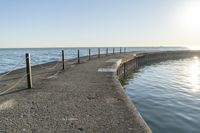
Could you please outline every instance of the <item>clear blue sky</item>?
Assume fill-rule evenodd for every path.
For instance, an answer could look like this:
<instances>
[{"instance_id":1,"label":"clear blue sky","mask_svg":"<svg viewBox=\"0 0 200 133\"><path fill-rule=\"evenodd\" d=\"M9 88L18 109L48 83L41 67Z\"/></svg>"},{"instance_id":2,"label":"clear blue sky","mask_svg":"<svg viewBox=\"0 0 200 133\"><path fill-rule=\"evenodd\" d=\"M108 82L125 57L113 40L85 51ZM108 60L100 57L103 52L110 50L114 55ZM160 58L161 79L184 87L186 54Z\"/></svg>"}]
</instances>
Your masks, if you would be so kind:
<instances>
[{"instance_id":1,"label":"clear blue sky","mask_svg":"<svg viewBox=\"0 0 200 133\"><path fill-rule=\"evenodd\" d=\"M200 42L200 28L199 23L200 7L198 0L0 0L0 47L54 47L105 46L181 46L198 45ZM193 11L193 6L197 10Z\"/></svg>"}]
</instances>

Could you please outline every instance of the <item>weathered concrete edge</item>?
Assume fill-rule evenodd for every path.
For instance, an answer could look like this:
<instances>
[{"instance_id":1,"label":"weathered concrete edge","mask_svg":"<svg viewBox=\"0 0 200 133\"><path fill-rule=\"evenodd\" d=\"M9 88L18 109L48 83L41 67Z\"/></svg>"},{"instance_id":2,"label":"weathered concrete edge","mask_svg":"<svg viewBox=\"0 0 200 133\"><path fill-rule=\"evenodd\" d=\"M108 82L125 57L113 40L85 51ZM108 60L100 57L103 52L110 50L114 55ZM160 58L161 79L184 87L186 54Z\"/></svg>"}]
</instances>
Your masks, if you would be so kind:
<instances>
[{"instance_id":1,"label":"weathered concrete edge","mask_svg":"<svg viewBox=\"0 0 200 133\"><path fill-rule=\"evenodd\" d=\"M126 93L119 79L120 79L119 74L118 76L116 72L114 72L112 76L113 78L113 82L116 86L116 91L119 91L120 95L121 93L121 98L123 99L126 106L128 110L128 112L132 114L134 121L135 119L140 126L141 130L140 132L143 133L152 133L152 132L150 128L141 115L140 112L139 112L134 104ZM118 69L120 66L121 65L116 65L116 69ZM123 61L122 64L124 63ZM133 58L134 60L134 57Z\"/></svg>"},{"instance_id":2,"label":"weathered concrete edge","mask_svg":"<svg viewBox=\"0 0 200 133\"><path fill-rule=\"evenodd\" d=\"M165 60L181 58L185 58L190 57L196 54L196 55L200 55L200 51L195 51L185 50L183 51L170 51L152 52L144 52L136 54L131 58L127 60L126 61L121 63L121 65L117 66L116 70L117 69L119 69L125 63L131 60L134 60L134 66L130 66L134 69L138 67L138 65L144 65L145 61L149 62L150 61ZM133 116L139 117L137 119L140 124L143 125L143 130L146 132L152 132L150 128L143 118L140 114L140 113L137 109L134 104L124 90L121 82L120 81L120 76L124 73L121 73L121 75L117 73L113 73L113 77L114 81L112 81L116 84L117 88L115 88L123 93L123 98L125 101L127 107L130 112L132 112ZM159 57L155 59L153 59L147 58L145 57L149 55L155 55ZM169 54L176 54L172 56L170 56L168 57ZM163 56L158 56L158 55L162 55ZM140 61L141 60L140 64L138 61Z\"/></svg>"},{"instance_id":3,"label":"weathered concrete edge","mask_svg":"<svg viewBox=\"0 0 200 133\"><path fill-rule=\"evenodd\" d=\"M121 91L122 97L127 107L128 111L132 113L132 115L142 127L141 132L148 133L152 133L151 129L150 128L145 121L139 112L134 104L124 90L124 89L120 81L119 82L119 78L115 72L113 75L113 77L114 81L113 79L114 84L118 87L116 89L119 91Z\"/></svg>"}]
</instances>

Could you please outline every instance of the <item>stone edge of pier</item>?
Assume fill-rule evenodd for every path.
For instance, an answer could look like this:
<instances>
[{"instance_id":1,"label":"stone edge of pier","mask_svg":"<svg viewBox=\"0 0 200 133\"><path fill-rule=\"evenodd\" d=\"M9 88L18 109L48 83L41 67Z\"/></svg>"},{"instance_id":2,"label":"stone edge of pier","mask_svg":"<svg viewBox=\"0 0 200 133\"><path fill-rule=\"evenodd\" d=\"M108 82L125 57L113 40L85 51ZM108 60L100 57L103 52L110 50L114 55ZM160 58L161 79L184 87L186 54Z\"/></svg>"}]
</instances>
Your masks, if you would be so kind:
<instances>
[{"instance_id":1,"label":"stone edge of pier","mask_svg":"<svg viewBox=\"0 0 200 133\"><path fill-rule=\"evenodd\" d=\"M134 104L134 101L131 101L131 100L124 90L123 85L124 83L127 79L129 75L135 71L135 69L139 69L141 66L145 66L147 64L154 63L162 61L170 60L174 60L191 57L196 56L200 56L200 51L198 50L194 51L190 50L183 50L179 51L169 51L151 52L140 52L142 53L133 54L133 56L120 63L120 64L115 66L116 70L116 72L112 74L114 79L115 85L116 83L118 87L116 88L123 92L124 94L125 103L127 104L128 111L129 110L140 119L138 119L139 123L145 124L144 125L142 128L148 132L152 132L150 128L143 118L140 114L140 113L137 109ZM121 69L126 69L128 70L123 70ZM125 65L127 66L124 66Z\"/></svg>"}]
</instances>

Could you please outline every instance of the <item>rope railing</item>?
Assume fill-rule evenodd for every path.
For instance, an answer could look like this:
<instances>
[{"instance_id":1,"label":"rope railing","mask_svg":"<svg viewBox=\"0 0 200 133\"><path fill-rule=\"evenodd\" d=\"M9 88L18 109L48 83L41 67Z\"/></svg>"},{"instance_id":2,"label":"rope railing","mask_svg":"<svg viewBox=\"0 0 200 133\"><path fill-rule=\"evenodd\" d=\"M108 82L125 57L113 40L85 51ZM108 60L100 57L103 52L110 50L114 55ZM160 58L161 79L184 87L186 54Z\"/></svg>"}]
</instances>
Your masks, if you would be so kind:
<instances>
[{"instance_id":1,"label":"rope railing","mask_svg":"<svg viewBox=\"0 0 200 133\"><path fill-rule=\"evenodd\" d=\"M0 91L0 96L6 93L14 88L22 82L23 80L27 75L26 73L25 75L22 76L24 77L22 77L10 87L7 89L1 92Z\"/></svg>"},{"instance_id":2,"label":"rope railing","mask_svg":"<svg viewBox=\"0 0 200 133\"><path fill-rule=\"evenodd\" d=\"M58 67L59 63L60 64L62 63L60 61L56 61L58 62L53 66L49 68L50 67L46 67L42 66L42 64L38 65L36 65L42 69L44 69L48 71L53 70L57 67ZM59 70L55 72L55 73L50 76L43 78L39 78L42 79L48 79L52 77L54 77L61 71L59 68ZM32 57L31 60L32 61L36 63L37 63L39 62L35 61ZM32 74L32 76L41 75L39 74ZM64 70L64 66L63 64L63 68Z\"/></svg>"},{"instance_id":3,"label":"rope railing","mask_svg":"<svg viewBox=\"0 0 200 133\"><path fill-rule=\"evenodd\" d=\"M65 69L65 59L64 50L62 50L61 54L51 54L51 56L55 56L59 57L59 56L63 59L60 61L56 61L56 64L51 67L46 67L42 64L34 57L30 57L30 54L28 53L27 52L25 58L16 64L12 69L5 73L1 75L0 76L0 80L11 73L12 72L16 70L21 64L26 64L26 74L21 77L17 82L13 83L9 88L4 91L0 92L0 95L2 95L6 93L14 88L22 82L25 77L27 77L27 82L28 88L32 88L32 76L36 76L34 75L32 75L31 69L31 61L35 63L36 65L42 69L49 70L47 71L52 70L58 67L59 64L62 64L62 69L60 69L55 73L51 76L47 77L49 78L54 77L63 70ZM108 56L110 54L115 54L115 52L118 52L114 49L113 47L111 52L108 50L112 48L104 48L104 50L106 51L101 51L103 48L97 48L97 53L95 54L98 58L102 57L99 55L103 55ZM78 64L81 63L81 56L80 51L81 50L77 49L77 54ZM90 49L88 49L88 56L90 61L91 57L92 55L93 57L92 50ZM119 53L122 53L122 49L120 47Z\"/></svg>"},{"instance_id":4,"label":"rope railing","mask_svg":"<svg viewBox=\"0 0 200 133\"><path fill-rule=\"evenodd\" d=\"M60 65L60 61L56 61L57 63L53 66L49 68L50 67L46 67L42 66L43 65L38 62L40 61L35 60L37 59L31 58L31 62L32 61L37 64L39 65L36 65L42 69L43 69L51 70L57 67L58 65L59 63Z\"/></svg>"},{"instance_id":5,"label":"rope railing","mask_svg":"<svg viewBox=\"0 0 200 133\"><path fill-rule=\"evenodd\" d=\"M12 69L5 73L1 75L0 76L0 80L12 72L16 70L19 66L25 62L25 58L22 59L24 60L22 60L15 65Z\"/></svg>"}]
</instances>

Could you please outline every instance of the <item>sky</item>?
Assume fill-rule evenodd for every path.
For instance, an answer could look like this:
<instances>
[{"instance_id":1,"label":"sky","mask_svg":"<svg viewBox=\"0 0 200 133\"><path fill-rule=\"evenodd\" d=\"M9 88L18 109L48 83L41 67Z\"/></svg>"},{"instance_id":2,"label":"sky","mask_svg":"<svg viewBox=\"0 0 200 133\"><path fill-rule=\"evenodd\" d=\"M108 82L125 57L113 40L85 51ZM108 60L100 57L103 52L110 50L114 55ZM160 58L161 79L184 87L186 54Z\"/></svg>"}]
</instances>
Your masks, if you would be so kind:
<instances>
[{"instance_id":1,"label":"sky","mask_svg":"<svg viewBox=\"0 0 200 133\"><path fill-rule=\"evenodd\" d=\"M27 47L87 47L126 46L138 47L147 46L195 46L197 47L200 42L200 0L0 0L0 47L14 48Z\"/></svg>"}]
</instances>

